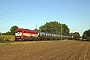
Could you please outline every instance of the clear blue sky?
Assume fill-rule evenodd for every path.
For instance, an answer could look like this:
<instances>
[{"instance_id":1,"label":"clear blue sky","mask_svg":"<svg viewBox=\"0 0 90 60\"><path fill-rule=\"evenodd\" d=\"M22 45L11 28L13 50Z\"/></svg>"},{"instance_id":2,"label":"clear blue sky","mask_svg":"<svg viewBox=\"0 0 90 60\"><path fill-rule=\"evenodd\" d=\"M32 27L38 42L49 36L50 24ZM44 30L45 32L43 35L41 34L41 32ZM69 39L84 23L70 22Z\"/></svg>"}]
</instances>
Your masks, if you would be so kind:
<instances>
[{"instance_id":1,"label":"clear blue sky","mask_svg":"<svg viewBox=\"0 0 90 60\"><path fill-rule=\"evenodd\" d=\"M8 30L12 27L10 26L18 25L16 26L25 28L34 29L36 26L37 23L37 27L38 27L46 23L47 22L54 21L58 21L58 22L66 24L69 28L70 28L71 32L79 32L80 34L81 35L82 35L84 31L89 29L90 27L90 0L0 0L0 25L1 29L0 27L0 32L5 32L10 31Z\"/></svg>"}]
</instances>

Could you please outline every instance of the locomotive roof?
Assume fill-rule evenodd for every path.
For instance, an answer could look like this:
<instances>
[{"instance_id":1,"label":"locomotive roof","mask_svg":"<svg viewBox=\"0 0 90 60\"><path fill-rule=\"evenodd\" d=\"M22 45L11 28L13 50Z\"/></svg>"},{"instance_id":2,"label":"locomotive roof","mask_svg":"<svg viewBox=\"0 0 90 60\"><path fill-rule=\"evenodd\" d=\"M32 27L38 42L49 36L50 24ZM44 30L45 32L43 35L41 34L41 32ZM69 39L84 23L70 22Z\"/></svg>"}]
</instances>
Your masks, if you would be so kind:
<instances>
[{"instance_id":1,"label":"locomotive roof","mask_svg":"<svg viewBox=\"0 0 90 60\"><path fill-rule=\"evenodd\" d=\"M20 30L24 30L26 32L30 32L37 33L37 31L28 29L20 28L18 28L17 31Z\"/></svg>"}]
</instances>

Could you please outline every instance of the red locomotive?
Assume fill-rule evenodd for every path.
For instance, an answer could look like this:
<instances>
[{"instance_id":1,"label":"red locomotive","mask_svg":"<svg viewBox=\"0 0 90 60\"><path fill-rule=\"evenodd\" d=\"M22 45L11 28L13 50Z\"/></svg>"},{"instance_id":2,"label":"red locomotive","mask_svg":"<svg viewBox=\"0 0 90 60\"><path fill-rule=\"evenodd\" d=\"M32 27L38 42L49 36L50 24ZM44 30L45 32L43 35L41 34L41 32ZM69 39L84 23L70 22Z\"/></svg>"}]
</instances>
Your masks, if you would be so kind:
<instances>
[{"instance_id":1,"label":"red locomotive","mask_svg":"<svg viewBox=\"0 0 90 60\"><path fill-rule=\"evenodd\" d=\"M16 31L15 36L15 41L20 40L33 40L38 38L38 32L34 30L31 30L22 28L18 28Z\"/></svg>"}]
</instances>

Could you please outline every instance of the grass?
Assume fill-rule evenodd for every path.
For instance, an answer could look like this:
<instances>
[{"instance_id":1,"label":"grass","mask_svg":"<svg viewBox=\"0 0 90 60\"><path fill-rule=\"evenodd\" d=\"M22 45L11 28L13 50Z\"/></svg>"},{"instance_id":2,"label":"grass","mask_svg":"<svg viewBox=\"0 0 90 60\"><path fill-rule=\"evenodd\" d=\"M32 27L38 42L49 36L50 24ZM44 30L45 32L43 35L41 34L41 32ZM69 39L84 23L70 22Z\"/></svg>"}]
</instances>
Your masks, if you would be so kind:
<instances>
[{"instance_id":1,"label":"grass","mask_svg":"<svg viewBox=\"0 0 90 60\"><path fill-rule=\"evenodd\" d=\"M17 43L19 44L9 43L1 43L0 46L16 46L23 45L25 44Z\"/></svg>"},{"instance_id":2,"label":"grass","mask_svg":"<svg viewBox=\"0 0 90 60\"><path fill-rule=\"evenodd\" d=\"M22 45L26 45L36 43L41 44L51 42L49 41L34 41L30 42L32 41L26 41L28 42L24 41L19 42L21 41L17 42L9 42L7 41L3 43L0 43L0 46L15 46Z\"/></svg>"},{"instance_id":3,"label":"grass","mask_svg":"<svg viewBox=\"0 0 90 60\"><path fill-rule=\"evenodd\" d=\"M14 35L0 35L0 39L6 41L14 41L15 37L14 39Z\"/></svg>"},{"instance_id":4,"label":"grass","mask_svg":"<svg viewBox=\"0 0 90 60\"><path fill-rule=\"evenodd\" d=\"M19 42L11 41L4 41L0 43L0 46L14 46L23 45L34 44L35 43L40 44L52 42L57 42L57 40L54 40L56 41L51 40L49 41L17 41ZM58 40L58 41L62 41L60 40Z\"/></svg>"},{"instance_id":5,"label":"grass","mask_svg":"<svg viewBox=\"0 0 90 60\"><path fill-rule=\"evenodd\" d=\"M56 41L50 40L52 41L21 41L17 42L11 41L13 42L7 41L0 43L0 46L13 46L26 45L35 43L40 44L46 43L50 42L48 43L53 42L64 42L65 41L70 42L71 40L55 40ZM77 40L73 40L71 41L73 42ZM82 40L82 42L83 42L83 41Z\"/></svg>"}]
</instances>

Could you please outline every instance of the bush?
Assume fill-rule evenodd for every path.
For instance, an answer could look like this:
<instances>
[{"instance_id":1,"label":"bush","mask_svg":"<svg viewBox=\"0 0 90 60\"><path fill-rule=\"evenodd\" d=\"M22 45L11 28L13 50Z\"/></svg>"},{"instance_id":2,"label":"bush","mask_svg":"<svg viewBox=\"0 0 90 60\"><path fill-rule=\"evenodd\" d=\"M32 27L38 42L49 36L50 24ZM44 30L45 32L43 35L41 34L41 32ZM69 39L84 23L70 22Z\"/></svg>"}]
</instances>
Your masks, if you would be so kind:
<instances>
[{"instance_id":1,"label":"bush","mask_svg":"<svg viewBox=\"0 0 90 60\"><path fill-rule=\"evenodd\" d=\"M88 37L87 40L90 41L90 37Z\"/></svg>"},{"instance_id":2,"label":"bush","mask_svg":"<svg viewBox=\"0 0 90 60\"><path fill-rule=\"evenodd\" d=\"M6 39L6 41L11 41L7 39Z\"/></svg>"},{"instance_id":3,"label":"bush","mask_svg":"<svg viewBox=\"0 0 90 60\"><path fill-rule=\"evenodd\" d=\"M74 40L80 40L79 37L80 36L74 36Z\"/></svg>"},{"instance_id":4,"label":"bush","mask_svg":"<svg viewBox=\"0 0 90 60\"><path fill-rule=\"evenodd\" d=\"M4 41L4 38L3 40L1 36L0 38L0 41Z\"/></svg>"}]
</instances>

